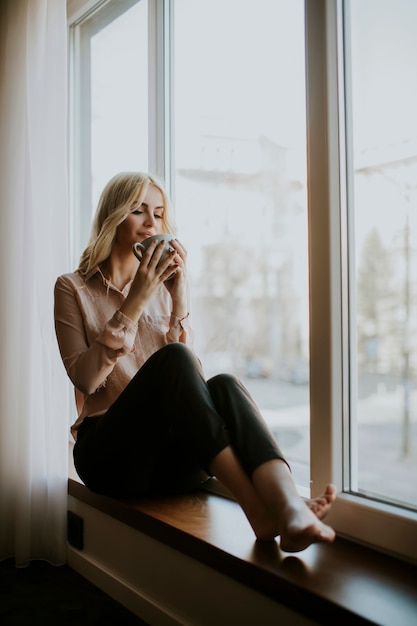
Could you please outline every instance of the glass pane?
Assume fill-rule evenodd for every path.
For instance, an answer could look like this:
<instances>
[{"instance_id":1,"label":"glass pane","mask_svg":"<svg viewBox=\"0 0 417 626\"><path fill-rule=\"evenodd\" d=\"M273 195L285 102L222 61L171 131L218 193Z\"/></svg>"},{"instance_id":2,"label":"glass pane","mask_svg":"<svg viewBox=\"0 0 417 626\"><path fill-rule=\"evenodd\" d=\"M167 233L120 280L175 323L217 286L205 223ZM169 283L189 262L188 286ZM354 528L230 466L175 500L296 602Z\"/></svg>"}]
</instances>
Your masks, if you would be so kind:
<instances>
[{"instance_id":1,"label":"glass pane","mask_svg":"<svg viewBox=\"0 0 417 626\"><path fill-rule=\"evenodd\" d=\"M82 25L81 36L84 41L82 49L89 58L83 58L90 70L90 104L88 112L90 124L91 158L91 205L94 212L100 194L107 181L117 172L127 170L148 170L148 30L147 2L143 0L136 2L124 1L110 3Z\"/></svg>"},{"instance_id":2,"label":"glass pane","mask_svg":"<svg viewBox=\"0 0 417 626\"><path fill-rule=\"evenodd\" d=\"M355 254L352 278L356 283L356 307L353 311L356 361L353 370L353 381L358 393L353 405L352 452L352 467L353 489L368 495L413 507L417 507L417 262L417 64L417 3L413 0L362 0L349 3L351 86L351 120L353 185L351 203L351 231L354 235Z\"/></svg>"},{"instance_id":3,"label":"glass pane","mask_svg":"<svg viewBox=\"0 0 417 626\"><path fill-rule=\"evenodd\" d=\"M175 0L174 70L175 84L175 202L180 239L187 248L196 348L208 376L223 371L235 372L251 391L289 459L298 483L309 488L309 367L305 117L304 0L258 0L252 3L235 0Z\"/></svg>"}]
</instances>

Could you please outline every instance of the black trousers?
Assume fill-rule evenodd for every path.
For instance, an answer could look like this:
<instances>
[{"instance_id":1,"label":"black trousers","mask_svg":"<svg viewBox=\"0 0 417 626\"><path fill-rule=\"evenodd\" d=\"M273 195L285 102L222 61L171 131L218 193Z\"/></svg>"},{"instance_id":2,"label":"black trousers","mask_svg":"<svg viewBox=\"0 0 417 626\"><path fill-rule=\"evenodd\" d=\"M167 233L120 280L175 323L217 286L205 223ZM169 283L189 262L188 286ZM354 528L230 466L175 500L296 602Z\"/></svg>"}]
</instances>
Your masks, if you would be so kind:
<instances>
[{"instance_id":1,"label":"black trousers","mask_svg":"<svg viewBox=\"0 0 417 626\"><path fill-rule=\"evenodd\" d=\"M226 447L231 445L249 477L257 467L266 461L284 458L248 391L236 377L228 374L220 374L206 381L199 361L190 349L179 343L172 343L162 348L148 359L118 398L103 416L86 418L79 429L74 449L75 466L80 477L91 490L116 497L129 497L184 492L197 488L210 471L210 464L214 457Z\"/></svg>"}]
</instances>

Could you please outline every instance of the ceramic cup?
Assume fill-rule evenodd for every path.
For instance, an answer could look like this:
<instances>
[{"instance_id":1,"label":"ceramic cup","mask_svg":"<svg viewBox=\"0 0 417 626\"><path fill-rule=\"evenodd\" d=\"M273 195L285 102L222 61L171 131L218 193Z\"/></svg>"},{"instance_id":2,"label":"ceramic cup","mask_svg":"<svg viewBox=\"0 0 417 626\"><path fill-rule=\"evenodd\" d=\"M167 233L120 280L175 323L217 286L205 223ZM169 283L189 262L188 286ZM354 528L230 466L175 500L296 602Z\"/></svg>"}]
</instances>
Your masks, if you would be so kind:
<instances>
[{"instance_id":1,"label":"ceramic cup","mask_svg":"<svg viewBox=\"0 0 417 626\"><path fill-rule=\"evenodd\" d=\"M153 242L157 242L158 243L164 240L165 241L165 245L158 265L166 259L169 253L170 247L169 242L176 237L172 234L163 233L152 236L140 242L135 243L132 248L135 255L140 261L143 254L147 249L149 245Z\"/></svg>"}]
</instances>

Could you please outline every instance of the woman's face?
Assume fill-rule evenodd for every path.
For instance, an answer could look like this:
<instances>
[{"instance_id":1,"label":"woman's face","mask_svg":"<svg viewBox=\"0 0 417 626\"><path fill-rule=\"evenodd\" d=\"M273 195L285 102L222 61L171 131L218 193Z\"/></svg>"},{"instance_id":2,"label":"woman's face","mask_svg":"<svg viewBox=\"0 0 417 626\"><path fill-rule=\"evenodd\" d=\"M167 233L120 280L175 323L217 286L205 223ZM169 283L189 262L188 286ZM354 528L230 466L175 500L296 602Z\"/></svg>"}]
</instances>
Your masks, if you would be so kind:
<instances>
[{"instance_id":1,"label":"woman's face","mask_svg":"<svg viewBox=\"0 0 417 626\"><path fill-rule=\"evenodd\" d=\"M132 205L132 211L121 224L117 227L115 239L115 244L129 250L130 251L134 243L140 242L149 237L163 232L164 201L161 191L151 183L147 190L141 205Z\"/></svg>"}]
</instances>

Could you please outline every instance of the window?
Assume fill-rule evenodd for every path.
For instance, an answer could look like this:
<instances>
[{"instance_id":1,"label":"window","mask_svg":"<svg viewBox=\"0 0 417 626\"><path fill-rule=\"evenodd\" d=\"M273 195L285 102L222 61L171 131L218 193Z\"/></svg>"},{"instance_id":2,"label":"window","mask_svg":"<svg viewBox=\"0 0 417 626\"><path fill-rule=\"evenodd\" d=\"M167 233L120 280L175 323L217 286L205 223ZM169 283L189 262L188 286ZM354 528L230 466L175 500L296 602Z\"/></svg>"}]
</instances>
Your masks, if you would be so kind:
<instances>
[{"instance_id":1,"label":"window","mask_svg":"<svg viewBox=\"0 0 417 626\"><path fill-rule=\"evenodd\" d=\"M401 458L404 399L413 397L404 371L411 377L413 341L406 310L412 306L412 281L407 259L412 243L406 193L408 159L412 154L412 142L406 140L416 132L415 119L407 114L408 105L416 96L412 66L412 39L407 34L415 25L415 8L408 2L362 0L358 2L325 2L313 8L306 2L308 99L310 244L311 300L311 396L312 482L320 485L330 473L343 489L334 510L332 521L339 532L415 560L417 556L414 535L417 522L415 492L416 463L412 456ZM386 66L387 41L401 42ZM407 439L410 446L415 439L411 414ZM316 43L325 40L326 46L318 49ZM387 181L387 167L393 180ZM404 345L409 356L404 359Z\"/></svg>"},{"instance_id":2,"label":"window","mask_svg":"<svg viewBox=\"0 0 417 626\"><path fill-rule=\"evenodd\" d=\"M74 22L71 29L72 109L73 120L71 190L73 223L72 260L77 265L81 253L85 247L90 228L91 219L103 187L115 173L125 170L148 170L148 29L147 2L143 0L119 0L115 2L96 3L91 10Z\"/></svg>"},{"instance_id":3,"label":"window","mask_svg":"<svg viewBox=\"0 0 417 626\"><path fill-rule=\"evenodd\" d=\"M110 176L123 169L150 169L166 179L174 198L180 237L188 249L197 345L208 375L223 368L237 372L253 394L289 456L300 491L317 493L330 478L342 490L330 520L339 533L417 562L416 421L417 307L415 188L417 153L415 51L416 7L412 0L315 0L260 0L256 3L212 0L69 0L71 33L72 83L72 232L75 264L84 246L99 191Z\"/></svg>"},{"instance_id":4,"label":"window","mask_svg":"<svg viewBox=\"0 0 417 626\"><path fill-rule=\"evenodd\" d=\"M359 3L349 2L345 15L349 65L350 121L348 126L349 192L350 277L352 376L351 388L355 395L351 404L351 489L356 492L417 509L417 480L409 480L410 475L417 477L417 394L416 390L417 358L417 279L416 272L417 234L416 210L417 204L417 100L416 73L414 62L417 52L415 29L417 25L417 5L407 0L399 2L367 0ZM376 10L380 19L374 21Z\"/></svg>"},{"instance_id":5,"label":"window","mask_svg":"<svg viewBox=\"0 0 417 626\"><path fill-rule=\"evenodd\" d=\"M309 375L308 284L306 178L304 0L242 2L238 0L175 0L174 8L173 55L175 140L173 148L175 203L180 238L188 249L188 263L197 351L208 376L225 370L237 374L255 398L287 456L298 484L309 490Z\"/></svg>"}]
</instances>

